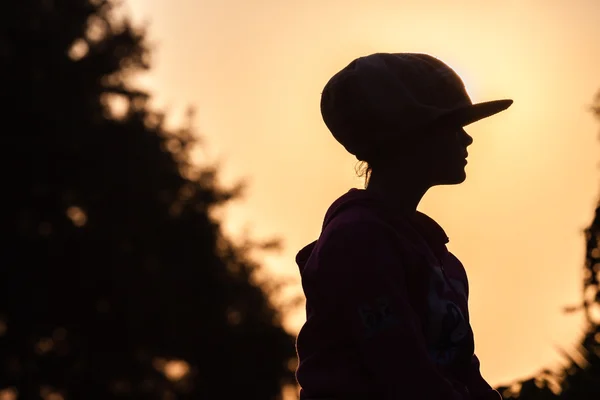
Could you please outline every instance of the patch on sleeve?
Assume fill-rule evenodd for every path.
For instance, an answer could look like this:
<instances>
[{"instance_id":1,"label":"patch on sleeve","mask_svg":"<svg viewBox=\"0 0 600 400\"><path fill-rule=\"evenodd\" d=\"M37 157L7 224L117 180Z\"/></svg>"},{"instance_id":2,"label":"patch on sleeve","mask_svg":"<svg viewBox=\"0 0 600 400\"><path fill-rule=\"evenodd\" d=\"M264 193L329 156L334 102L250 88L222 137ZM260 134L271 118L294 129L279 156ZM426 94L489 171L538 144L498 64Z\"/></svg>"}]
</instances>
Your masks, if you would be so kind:
<instances>
[{"instance_id":1,"label":"patch on sleeve","mask_svg":"<svg viewBox=\"0 0 600 400\"><path fill-rule=\"evenodd\" d=\"M396 315L392 312L391 303L388 298L382 297L376 300L373 305L363 305L358 308L358 311L367 336L370 337L388 328L399 324L399 320Z\"/></svg>"}]
</instances>

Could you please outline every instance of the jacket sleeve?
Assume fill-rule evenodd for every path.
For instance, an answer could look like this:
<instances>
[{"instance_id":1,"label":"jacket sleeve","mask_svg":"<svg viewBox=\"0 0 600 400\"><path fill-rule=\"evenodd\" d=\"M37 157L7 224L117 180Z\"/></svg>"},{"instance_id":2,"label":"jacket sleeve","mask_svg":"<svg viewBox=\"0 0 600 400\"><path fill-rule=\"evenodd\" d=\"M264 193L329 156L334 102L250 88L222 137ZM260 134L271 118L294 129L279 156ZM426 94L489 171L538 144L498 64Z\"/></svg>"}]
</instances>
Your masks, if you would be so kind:
<instances>
[{"instance_id":1,"label":"jacket sleeve","mask_svg":"<svg viewBox=\"0 0 600 400\"><path fill-rule=\"evenodd\" d=\"M480 362L476 355L473 355L472 358L468 378L466 385L470 393L473 400L502 400L502 396L487 383L480 373Z\"/></svg>"},{"instance_id":2,"label":"jacket sleeve","mask_svg":"<svg viewBox=\"0 0 600 400\"><path fill-rule=\"evenodd\" d=\"M374 377L386 400L410 399L415 400L461 400L466 399L456 391L448 380L443 377L429 358L419 320L409 302L403 275L399 249L394 248L398 242L385 225L375 222L357 222L338 227L325 237L318 254L318 272L317 277L321 307L341 324L351 335L366 365Z\"/></svg>"},{"instance_id":3,"label":"jacket sleeve","mask_svg":"<svg viewBox=\"0 0 600 400\"><path fill-rule=\"evenodd\" d=\"M491 387L481 374L480 369L480 361L477 356L473 354L469 368L467 372L467 376L465 384L470 394L470 397L474 400L502 400L500 393ZM469 285L466 272L464 277L467 290L467 296L469 296Z\"/></svg>"}]
</instances>

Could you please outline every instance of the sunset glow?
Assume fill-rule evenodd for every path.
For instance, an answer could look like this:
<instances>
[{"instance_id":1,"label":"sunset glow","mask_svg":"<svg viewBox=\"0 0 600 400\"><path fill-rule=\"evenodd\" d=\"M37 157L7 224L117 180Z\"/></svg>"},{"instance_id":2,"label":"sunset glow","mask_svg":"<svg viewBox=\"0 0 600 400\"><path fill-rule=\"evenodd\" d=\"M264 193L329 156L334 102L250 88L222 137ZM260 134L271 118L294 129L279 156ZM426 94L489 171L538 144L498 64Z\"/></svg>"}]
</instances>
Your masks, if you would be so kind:
<instances>
[{"instance_id":1,"label":"sunset glow","mask_svg":"<svg viewBox=\"0 0 600 400\"><path fill-rule=\"evenodd\" d=\"M430 53L449 63L463 78L475 102L511 97L515 104L503 114L468 127L473 138L465 185L433 189L419 208L438 220L451 237L450 248L466 265L471 287L471 316L483 372L492 384L506 383L562 362L556 348L571 349L581 331L581 315L565 315L561 309L580 301L584 240L582 231L590 221L598 194L598 124L587 109L600 85L600 2L595 0L553 1L455 1L437 0L415 1L261 0L128 0L125 5L137 22L149 21L149 35L154 51L153 70L138 81L154 94L154 105L169 112L173 124L181 122L189 105L197 107L196 128L204 139L203 152L221 165L223 182L232 183L245 178L250 186L244 198L226 210L226 230L236 237L248 226L257 238L282 237L285 251L265 257L268 274L295 278L294 294L301 290L294 255L303 246L318 237L324 213L331 202L350 188L363 186L354 173L355 161L329 134L319 115L319 95L327 79L355 57L378 51ZM304 320L303 308L288 316L287 326L294 333ZM85 223L85 214L69 212L74 224Z\"/></svg>"}]
</instances>

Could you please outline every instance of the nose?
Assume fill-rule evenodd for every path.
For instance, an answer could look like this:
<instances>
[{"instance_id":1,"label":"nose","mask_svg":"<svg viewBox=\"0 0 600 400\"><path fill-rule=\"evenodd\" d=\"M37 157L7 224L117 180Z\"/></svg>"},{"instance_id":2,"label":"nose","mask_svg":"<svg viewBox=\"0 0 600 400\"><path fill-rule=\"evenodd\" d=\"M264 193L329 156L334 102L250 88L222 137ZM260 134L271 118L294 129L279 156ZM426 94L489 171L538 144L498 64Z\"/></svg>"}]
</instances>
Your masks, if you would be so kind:
<instances>
[{"instance_id":1,"label":"nose","mask_svg":"<svg viewBox=\"0 0 600 400\"><path fill-rule=\"evenodd\" d=\"M460 134L459 134L461 142L463 143L465 147L467 147L473 143L473 139L463 128L460 130Z\"/></svg>"}]
</instances>

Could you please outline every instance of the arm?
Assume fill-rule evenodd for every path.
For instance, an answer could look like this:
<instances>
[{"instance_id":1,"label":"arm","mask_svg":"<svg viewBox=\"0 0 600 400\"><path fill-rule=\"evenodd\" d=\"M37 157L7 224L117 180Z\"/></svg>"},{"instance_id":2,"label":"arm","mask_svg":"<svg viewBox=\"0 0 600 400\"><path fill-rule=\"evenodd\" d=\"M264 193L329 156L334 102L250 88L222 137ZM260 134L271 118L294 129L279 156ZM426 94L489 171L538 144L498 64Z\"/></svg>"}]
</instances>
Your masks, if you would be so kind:
<instances>
[{"instance_id":1,"label":"arm","mask_svg":"<svg viewBox=\"0 0 600 400\"><path fill-rule=\"evenodd\" d=\"M386 400L405 398L413 400L459 400L463 399L430 361L418 319L408 300L405 283L402 279L402 270L398 275L400 279L390 280L389 272L402 268L399 253L393 247L395 238L385 225L374 222L351 223L331 233L325 238L319 253L319 270L317 278L322 306L335 316L350 332L366 364L382 389Z\"/></svg>"},{"instance_id":2,"label":"arm","mask_svg":"<svg viewBox=\"0 0 600 400\"><path fill-rule=\"evenodd\" d=\"M480 371L480 361L477 356L473 354L469 368L467 372L465 385L466 385L472 399L475 400L502 400L500 393L493 389L483 377ZM467 298L469 295L469 285L466 272L464 278L465 281Z\"/></svg>"},{"instance_id":3,"label":"arm","mask_svg":"<svg viewBox=\"0 0 600 400\"><path fill-rule=\"evenodd\" d=\"M480 373L480 362L476 355L473 355L469 372L467 386L471 395L474 400L502 400L502 396L487 383Z\"/></svg>"}]
</instances>

